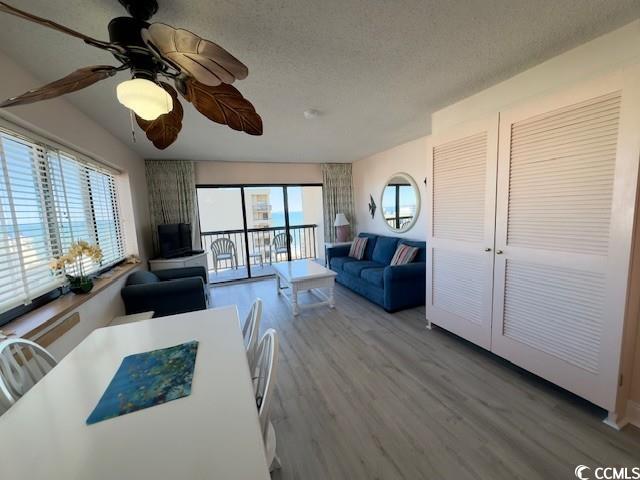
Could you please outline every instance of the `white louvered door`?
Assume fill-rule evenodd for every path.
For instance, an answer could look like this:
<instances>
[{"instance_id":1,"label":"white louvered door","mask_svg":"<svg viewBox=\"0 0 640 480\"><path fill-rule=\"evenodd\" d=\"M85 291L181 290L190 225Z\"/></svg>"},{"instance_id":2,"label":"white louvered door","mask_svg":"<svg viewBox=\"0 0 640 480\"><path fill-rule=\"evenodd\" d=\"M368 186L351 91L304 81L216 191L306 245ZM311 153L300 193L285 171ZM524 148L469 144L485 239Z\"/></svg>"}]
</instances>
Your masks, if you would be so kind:
<instances>
[{"instance_id":1,"label":"white louvered door","mask_svg":"<svg viewBox=\"0 0 640 480\"><path fill-rule=\"evenodd\" d=\"M566 93L501 113L500 126L492 348L495 353L609 410L613 410L617 386L638 166L637 115L637 75L626 72L572 89Z\"/></svg>"},{"instance_id":2,"label":"white louvered door","mask_svg":"<svg viewBox=\"0 0 640 480\"><path fill-rule=\"evenodd\" d=\"M453 129L449 134L432 138L428 155L428 194L431 200L428 222L427 289L426 311L428 320L489 350L491 342L491 306L493 274L493 251L494 239L498 114L489 118Z\"/></svg>"}]
</instances>

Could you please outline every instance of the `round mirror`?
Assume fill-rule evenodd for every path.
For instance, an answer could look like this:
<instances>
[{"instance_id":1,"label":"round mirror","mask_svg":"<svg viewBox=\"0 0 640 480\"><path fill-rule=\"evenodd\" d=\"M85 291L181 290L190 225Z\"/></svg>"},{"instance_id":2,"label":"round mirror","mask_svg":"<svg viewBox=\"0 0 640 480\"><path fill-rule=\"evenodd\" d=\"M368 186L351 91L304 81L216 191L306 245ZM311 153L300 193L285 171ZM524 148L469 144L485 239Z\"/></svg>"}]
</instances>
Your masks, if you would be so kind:
<instances>
[{"instance_id":1,"label":"round mirror","mask_svg":"<svg viewBox=\"0 0 640 480\"><path fill-rule=\"evenodd\" d=\"M388 228L395 232L405 232L412 228L416 221L420 210L420 196L418 187L412 177L404 173L396 173L389 178L384 187L381 198L381 208L383 221Z\"/></svg>"}]
</instances>

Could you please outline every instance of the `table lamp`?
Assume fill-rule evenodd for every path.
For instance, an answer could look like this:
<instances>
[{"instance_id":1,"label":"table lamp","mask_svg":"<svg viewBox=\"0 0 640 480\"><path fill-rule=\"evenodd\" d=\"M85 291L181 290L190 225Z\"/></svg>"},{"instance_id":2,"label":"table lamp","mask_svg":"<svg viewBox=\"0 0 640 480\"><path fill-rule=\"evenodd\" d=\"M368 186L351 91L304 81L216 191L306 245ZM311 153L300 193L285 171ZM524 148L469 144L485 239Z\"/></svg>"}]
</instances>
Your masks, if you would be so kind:
<instances>
[{"instance_id":1,"label":"table lamp","mask_svg":"<svg viewBox=\"0 0 640 480\"><path fill-rule=\"evenodd\" d=\"M336 229L336 240L339 242L346 242L348 238L349 232L349 221L343 213L338 213L335 219L334 226Z\"/></svg>"}]
</instances>

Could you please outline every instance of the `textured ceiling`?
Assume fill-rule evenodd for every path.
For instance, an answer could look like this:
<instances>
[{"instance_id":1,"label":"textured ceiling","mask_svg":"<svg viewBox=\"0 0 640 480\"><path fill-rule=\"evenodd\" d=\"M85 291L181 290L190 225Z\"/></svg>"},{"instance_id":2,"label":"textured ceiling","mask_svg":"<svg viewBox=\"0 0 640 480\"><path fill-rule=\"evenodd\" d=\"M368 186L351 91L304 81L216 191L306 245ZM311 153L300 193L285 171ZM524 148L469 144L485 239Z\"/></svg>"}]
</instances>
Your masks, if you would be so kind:
<instances>
[{"instance_id":1,"label":"textured ceiling","mask_svg":"<svg viewBox=\"0 0 640 480\"><path fill-rule=\"evenodd\" d=\"M208 121L187 104L181 138L163 153L153 148L139 131L137 144L132 144L128 112L115 100L115 84L125 79L125 73L66 98L146 158L209 160L307 162L349 162L430 132L430 112L484 88L570 48L627 23L639 16L638 0L167 0L159 0L160 10L153 20L180 26L219 43L249 66L250 77L235 84L254 105L264 119L265 135L254 138ZM112 57L75 39L7 15L0 15L0 48L46 83L82 66L112 62ZM116 0L7 0L18 7L65 24L97 38L107 38L106 25L111 18L125 13ZM317 119L304 120L303 111L313 107L322 113Z\"/></svg>"}]
</instances>

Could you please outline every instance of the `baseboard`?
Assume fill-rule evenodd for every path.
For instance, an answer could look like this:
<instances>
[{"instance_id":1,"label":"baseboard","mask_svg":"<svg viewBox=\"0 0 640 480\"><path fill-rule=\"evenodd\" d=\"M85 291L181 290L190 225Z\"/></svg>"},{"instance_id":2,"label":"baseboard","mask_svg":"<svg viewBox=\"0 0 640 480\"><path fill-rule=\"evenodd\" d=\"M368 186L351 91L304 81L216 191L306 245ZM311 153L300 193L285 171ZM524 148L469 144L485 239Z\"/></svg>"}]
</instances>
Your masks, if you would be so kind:
<instances>
[{"instance_id":1,"label":"baseboard","mask_svg":"<svg viewBox=\"0 0 640 480\"><path fill-rule=\"evenodd\" d=\"M626 413L626 418L630 424L640 428L640 403L628 399Z\"/></svg>"}]
</instances>

